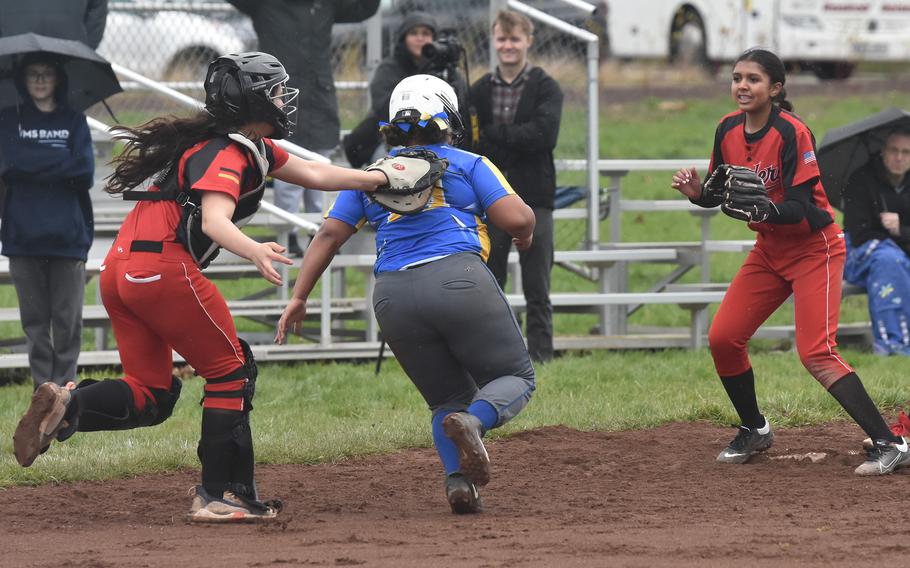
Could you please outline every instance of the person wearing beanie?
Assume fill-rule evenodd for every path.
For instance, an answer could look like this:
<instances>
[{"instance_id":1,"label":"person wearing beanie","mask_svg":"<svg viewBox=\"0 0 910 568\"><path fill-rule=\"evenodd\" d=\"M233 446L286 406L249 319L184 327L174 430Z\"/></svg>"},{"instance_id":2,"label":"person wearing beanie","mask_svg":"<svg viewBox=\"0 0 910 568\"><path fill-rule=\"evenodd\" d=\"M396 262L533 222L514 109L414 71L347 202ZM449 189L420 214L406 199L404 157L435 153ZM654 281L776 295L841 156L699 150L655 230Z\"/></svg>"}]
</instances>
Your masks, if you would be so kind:
<instances>
[{"instance_id":1,"label":"person wearing beanie","mask_svg":"<svg viewBox=\"0 0 910 568\"><path fill-rule=\"evenodd\" d=\"M387 115L391 94L396 85L404 78L427 72L427 62L422 55L423 46L436 40L439 29L436 20L431 14L421 11L411 11L405 15L396 31L397 40L392 54L382 60L378 66L369 84L370 96L370 111L363 121L344 138L343 145L346 155L352 167L360 167L386 154L386 148L380 141L379 122L391 119ZM464 92L464 83L459 76L452 80L456 93Z\"/></svg>"}]
</instances>

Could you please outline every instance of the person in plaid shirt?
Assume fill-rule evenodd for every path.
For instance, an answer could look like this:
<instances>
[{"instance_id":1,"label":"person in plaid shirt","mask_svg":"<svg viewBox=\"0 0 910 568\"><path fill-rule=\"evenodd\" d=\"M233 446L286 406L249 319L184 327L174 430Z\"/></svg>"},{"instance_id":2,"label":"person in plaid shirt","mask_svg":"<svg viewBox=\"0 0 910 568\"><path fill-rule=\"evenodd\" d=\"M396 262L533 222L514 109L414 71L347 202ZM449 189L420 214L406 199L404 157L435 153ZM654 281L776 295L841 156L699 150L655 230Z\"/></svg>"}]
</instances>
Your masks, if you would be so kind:
<instances>
[{"instance_id":1,"label":"person in plaid shirt","mask_svg":"<svg viewBox=\"0 0 910 568\"><path fill-rule=\"evenodd\" d=\"M545 362L553 357L552 305L549 298L550 278L554 251L553 215L556 181L553 151L557 141L562 109L563 95L558 83L542 69L529 64L527 55L533 40L533 24L527 17L515 11L500 11L492 26L492 36L498 59L496 71L483 76L471 87L470 100L476 109L480 128L479 153L488 157L503 173L516 192L534 211L537 221L531 248L519 252L523 289L527 304L527 336L529 350L534 361ZM501 287L505 287L507 276L507 259L512 243L509 235L490 226L491 251L488 264Z\"/></svg>"}]
</instances>

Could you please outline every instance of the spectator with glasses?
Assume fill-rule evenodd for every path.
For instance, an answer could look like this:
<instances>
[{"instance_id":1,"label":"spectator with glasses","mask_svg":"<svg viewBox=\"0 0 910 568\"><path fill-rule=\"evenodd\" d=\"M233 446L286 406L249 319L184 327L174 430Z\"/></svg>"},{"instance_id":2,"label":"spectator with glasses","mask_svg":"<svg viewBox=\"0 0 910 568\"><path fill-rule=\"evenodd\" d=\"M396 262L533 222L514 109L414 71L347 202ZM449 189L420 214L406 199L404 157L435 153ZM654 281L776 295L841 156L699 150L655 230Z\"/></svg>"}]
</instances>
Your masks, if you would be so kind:
<instances>
[{"instance_id":1,"label":"spectator with glasses","mask_svg":"<svg viewBox=\"0 0 910 568\"><path fill-rule=\"evenodd\" d=\"M48 381L62 385L75 379L82 338L82 310L85 286L85 262L94 237L93 213L89 191L93 184L94 159L90 134L85 116L69 107L65 99L67 78L57 57L47 53L33 52L24 56L17 69L15 82L20 94L20 104L0 110L0 150L2 178L6 189L0 234L3 255L9 257L9 269L17 294L22 328L26 335L30 370L35 388Z\"/></svg>"}]
</instances>

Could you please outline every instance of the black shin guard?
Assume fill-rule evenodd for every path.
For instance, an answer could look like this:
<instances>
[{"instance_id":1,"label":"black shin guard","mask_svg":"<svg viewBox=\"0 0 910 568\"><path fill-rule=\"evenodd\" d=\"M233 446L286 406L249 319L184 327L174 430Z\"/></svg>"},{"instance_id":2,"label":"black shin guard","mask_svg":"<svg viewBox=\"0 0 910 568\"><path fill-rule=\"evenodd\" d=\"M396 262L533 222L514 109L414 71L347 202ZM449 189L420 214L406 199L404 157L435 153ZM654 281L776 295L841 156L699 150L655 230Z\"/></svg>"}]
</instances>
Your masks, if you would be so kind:
<instances>
[{"instance_id":1,"label":"black shin guard","mask_svg":"<svg viewBox=\"0 0 910 568\"><path fill-rule=\"evenodd\" d=\"M227 490L248 500L259 501L254 479L254 457L252 436L249 419L258 371L252 350L246 341L238 339L244 354L245 362L243 366L222 377L206 378L207 386L235 382L241 379L247 379L239 390L230 391L205 389L203 403L205 398L242 399L241 410L231 410L203 407L202 432L197 451L202 467L202 484L206 491L218 495Z\"/></svg>"},{"instance_id":2,"label":"black shin guard","mask_svg":"<svg viewBox=\"0 0 910 568\"><path fill-rule=\"evenodd\" d=\"M229 491L249 499L258 500L254 479L254 457L251 431L248 412L207 408L203 408L202 433L197 452L202 466L202 484L207 492L216 495Z\"/></svg>"}]
</instances>

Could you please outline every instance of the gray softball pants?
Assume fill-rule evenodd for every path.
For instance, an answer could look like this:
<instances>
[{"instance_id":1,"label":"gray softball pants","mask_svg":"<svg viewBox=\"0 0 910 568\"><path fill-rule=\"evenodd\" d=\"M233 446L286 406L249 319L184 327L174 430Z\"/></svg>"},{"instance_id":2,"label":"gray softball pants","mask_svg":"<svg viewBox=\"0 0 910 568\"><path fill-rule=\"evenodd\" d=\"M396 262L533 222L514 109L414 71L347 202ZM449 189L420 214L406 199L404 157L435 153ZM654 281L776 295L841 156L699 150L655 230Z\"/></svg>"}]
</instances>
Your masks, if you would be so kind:
<instances>
[{"instance_id":1,"label":"gray softball pants","mask_svg":"<svg viewBox=\"0 0 910 568\"><path fill-rule=\"evenodd\" d=\"M472 253L460 253L417 267L402 271L379 273L373 297L375 312L384 338L403 368L432 410L464 410L475 400L485 400L498 411L500 426L518 414L527 404L535 387L535 372L515 317L495 279L480 257Z\"/></svg>"}]
</instances>

